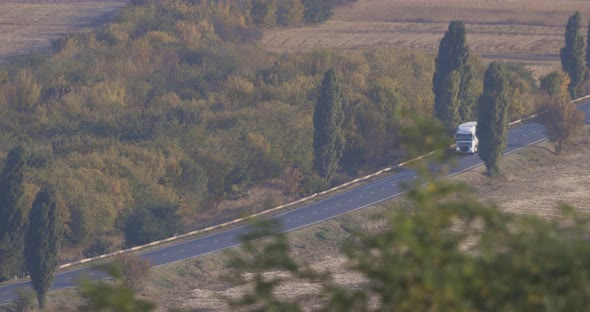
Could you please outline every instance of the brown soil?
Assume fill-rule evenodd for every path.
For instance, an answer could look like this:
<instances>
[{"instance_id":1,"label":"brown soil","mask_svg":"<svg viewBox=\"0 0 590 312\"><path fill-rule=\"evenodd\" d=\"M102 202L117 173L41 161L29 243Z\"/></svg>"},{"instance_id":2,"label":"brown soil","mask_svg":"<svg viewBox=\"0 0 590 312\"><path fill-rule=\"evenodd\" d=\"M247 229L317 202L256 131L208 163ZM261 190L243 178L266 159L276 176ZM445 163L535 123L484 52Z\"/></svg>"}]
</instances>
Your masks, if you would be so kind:
<instances>
[{"instance_id":1,"label":"brown soil","mask_svg":"<svg viewBox=\"0 0 590 312\"><path fill-rule=\"evenodd\" d=\"M569 15L579 9L584 17L590 15L590 8L585 1L542 0L538 1L524 0L452 0L444 1L422 0L358 0L352 4L338 8L333 18L325 24L291 29L275 29L266 32L261 42L271 50L286 52L325 48L351 49L372 46L396 46L435 52L449 22L454 19L463 20L467 25L468 43L473 53L477 54L487 59L496 59L555 64L559 61L559 50L563 46L564 26ZM582 24L587 26L587 19L583 19Z\"/></svg>"}]
</instances>

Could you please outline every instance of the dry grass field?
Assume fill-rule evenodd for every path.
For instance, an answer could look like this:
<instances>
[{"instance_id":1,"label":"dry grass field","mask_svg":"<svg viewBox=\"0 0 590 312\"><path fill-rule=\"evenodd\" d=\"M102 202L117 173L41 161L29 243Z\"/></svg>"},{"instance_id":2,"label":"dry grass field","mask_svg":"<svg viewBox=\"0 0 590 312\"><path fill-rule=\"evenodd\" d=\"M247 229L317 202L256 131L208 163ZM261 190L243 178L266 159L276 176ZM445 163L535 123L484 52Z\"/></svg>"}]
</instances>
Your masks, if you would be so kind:
<instances>
[{"instance_id":1,"label":"dry grass field","mask_svg":"<svg viewBox=\"0 0 590 312\"><path fill-rule=\"evenodd\" d=\"M436 52L440 40L450 21L455 19L462 20L467 24L468 42L473 52L487 59L500 59L555 64L558 60L559 50L563 45L565 26L568 16L577 10L582 12L584 33L590 14L590 0L459 0L358 0L336 10L333 18L325 24L291 29L278 29L266 32L262 40L263 44L274 51L295 51L322 48L339 48L346 49L370 46L397 46Z\"/></svg>"},{"instance_id":2,"label":"dry grass field","mask_svg":"<svg viewBox=\"0 0 590 312\"><path fill-rule=\"evenodd\" d=\"M126 0L29 0L1 0L0 5L0 54L0 61L5 61L19 54L35 51L46 53L50 51L51 41L71 33L83 31L99 26L107 22L126 4Z\"/></svg>"}]
</instances>

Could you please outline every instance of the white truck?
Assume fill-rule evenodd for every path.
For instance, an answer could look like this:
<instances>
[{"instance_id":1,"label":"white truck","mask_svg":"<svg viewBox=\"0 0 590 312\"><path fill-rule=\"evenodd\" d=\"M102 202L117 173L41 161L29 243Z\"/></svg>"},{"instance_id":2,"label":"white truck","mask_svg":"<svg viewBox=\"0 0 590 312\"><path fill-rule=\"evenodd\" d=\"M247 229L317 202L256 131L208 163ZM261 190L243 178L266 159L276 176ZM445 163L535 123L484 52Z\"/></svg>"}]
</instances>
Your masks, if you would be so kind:
<instances>
[{"instance_id":1,"label":"white truck","mask_svg":"<svg viewBox=\"0 0 590 312\"><path fill-rule=\"evenodd\" d=\"M464 123L458 126L456 137L456 151L464 153L473 153L471 154L477 153L478 147L478 139L476 133L477 122L472 121L470 122Z\"/></svg>"}]
</instances>

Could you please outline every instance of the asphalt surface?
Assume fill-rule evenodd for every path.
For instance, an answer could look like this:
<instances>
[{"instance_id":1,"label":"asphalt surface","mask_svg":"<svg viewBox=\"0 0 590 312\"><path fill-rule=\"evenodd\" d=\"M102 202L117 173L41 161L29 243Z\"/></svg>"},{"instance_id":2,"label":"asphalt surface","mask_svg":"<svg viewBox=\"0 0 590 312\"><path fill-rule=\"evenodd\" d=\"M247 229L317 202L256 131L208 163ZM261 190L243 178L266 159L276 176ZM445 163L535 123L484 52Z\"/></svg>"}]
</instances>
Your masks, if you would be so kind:
<instances>
[{"instance_id":1,"label":"asphalt surface","mask_svg":"<svg viewBox=\"0 0 590 312\"><path fill-rule=\"evenodd\" d=\"M379 180L350 190L300 208L277 215L271 218L280 221L284 233L324 221L346 213L360 209L392 198L400 195L404 192L401 184L410 182L418 176L413 170L408 169ZM240 236L248 231L248 226L241 226L229 230L164 247L143 253L140 255L150 260L152 264L158 266L192 258L240 245ZM508 137L509 138L505 154L509 154L530 145L537 143L546 139L543 126L535 122L532 122L510 130ZM107 278L105 273L90 267L61 272L56 275L52 290L74 287L82 276L95 280ZM456 164L447 176L452 176L483 164L477 155L463 155L458 157ZM8 302L17 298L17 290L22 289L31 289L30 282L25 281L0 287L0 303ZM590 123L590 102L578 105L578 108L586 113L586 124Z\"/></svg>"}]
</instances>

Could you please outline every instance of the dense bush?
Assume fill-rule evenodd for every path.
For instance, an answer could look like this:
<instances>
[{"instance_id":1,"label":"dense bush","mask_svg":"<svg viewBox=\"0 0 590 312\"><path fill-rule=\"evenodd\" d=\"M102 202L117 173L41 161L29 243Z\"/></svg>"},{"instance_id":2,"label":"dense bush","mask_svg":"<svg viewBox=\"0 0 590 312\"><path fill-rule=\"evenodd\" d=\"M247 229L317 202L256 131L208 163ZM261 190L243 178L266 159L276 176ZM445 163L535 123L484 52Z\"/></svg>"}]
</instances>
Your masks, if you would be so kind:
<instances>
[{"instance_id":1,"label":"dense bush","mask_svg":"<svg viewBox=\"0 0 590 312\"><path fill-rule=\"evenodd\" d=\"M89 258L94 257L100 255L107 254L113 251L113 244L109 241L102 237L98 237L94 239L94 240L88 247L83 250L83 255L85 258Z\"/></svg>"},{"instance_id":2,"label":"dense bush","mask_svg":"<svg viewBox=\"0 0 590 312\"><path fill-rule=\"evenodd\" d=\"M134 210L127 218L125 225L125 242L128 247L140 245L172 236L178 233L179 229L180 216L177 214L178 210L178 206L170 204L153 204L148 206L137 206Z\"/></svg>"},{"instance_id":3,"label":"dense bush","mask_svg":"<svg viewBox=\"0 0 590 312\"><path fill-rule=\"evenodd\" d=\"M303 0L304 8L305 6L304 13L304 21L307 23L321 23L329 19L333 14L331 6L329 2L324 0Z\"/></svg>"}]
</instances>

